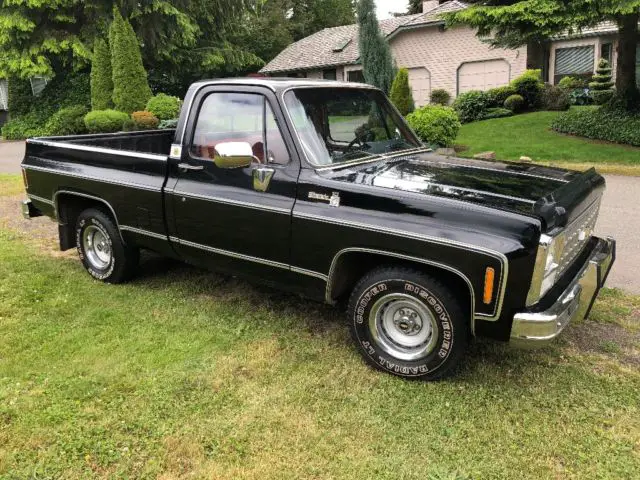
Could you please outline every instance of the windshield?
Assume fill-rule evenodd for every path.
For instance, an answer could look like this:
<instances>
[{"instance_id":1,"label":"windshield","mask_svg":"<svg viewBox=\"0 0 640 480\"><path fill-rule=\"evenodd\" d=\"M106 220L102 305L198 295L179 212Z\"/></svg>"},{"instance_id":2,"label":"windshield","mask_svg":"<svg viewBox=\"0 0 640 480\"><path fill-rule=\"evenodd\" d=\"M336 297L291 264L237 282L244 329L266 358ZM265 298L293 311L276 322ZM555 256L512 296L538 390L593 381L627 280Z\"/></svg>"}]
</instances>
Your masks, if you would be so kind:
<instances>
[{"instance_id":1,"label":"windshield","mask_svg":"<svg viewBox=\"0 0 640 480\"><path fill-rule=\"evenodd\" d=\"M285 103L308 159L313 165L324 166L415 148L421 145L404 121L391 106L385 96L377 90L360 88L328 88L302 88L289 91L285 96Z\"/></svg>"}]
</instances>

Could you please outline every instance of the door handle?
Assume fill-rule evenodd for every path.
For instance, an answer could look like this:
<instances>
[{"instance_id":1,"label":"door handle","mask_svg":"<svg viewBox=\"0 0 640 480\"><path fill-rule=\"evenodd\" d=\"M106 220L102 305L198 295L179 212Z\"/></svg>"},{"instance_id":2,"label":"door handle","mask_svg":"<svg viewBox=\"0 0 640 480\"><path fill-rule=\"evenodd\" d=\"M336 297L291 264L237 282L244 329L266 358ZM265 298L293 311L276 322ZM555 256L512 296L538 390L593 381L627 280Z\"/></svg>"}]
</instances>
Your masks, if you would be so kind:
<instances>
[{"instance_id":1,"label":"door handle","mask_svg":"<svg viewBox=\"0 0 640 480\"><path fill-rule=\"evenodd\" d=\"M189 171L200 171L204 169L204 166L200 165L193 165L186 163L181 163L177 165L180 170Z\"/></svg>"}]
</instances>

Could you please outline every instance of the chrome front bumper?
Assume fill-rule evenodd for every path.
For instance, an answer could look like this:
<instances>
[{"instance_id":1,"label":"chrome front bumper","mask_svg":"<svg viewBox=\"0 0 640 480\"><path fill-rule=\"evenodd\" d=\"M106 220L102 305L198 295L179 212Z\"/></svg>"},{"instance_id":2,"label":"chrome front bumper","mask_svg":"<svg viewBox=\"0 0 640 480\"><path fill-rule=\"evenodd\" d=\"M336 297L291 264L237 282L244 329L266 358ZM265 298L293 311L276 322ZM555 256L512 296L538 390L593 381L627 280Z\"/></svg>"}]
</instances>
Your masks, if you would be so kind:
<instances>
[{"instance_id":1,"label":"chrome front bumper","mask_svg":"<svg viewBox=\"0 0 640 480\"><path fill-rule=\"evenodd\" d=\"M581 320L588 315L600 289L604 284L607 276L615 260L616 243L613 238L599 239L597 244L583 268L550 308L541 312L524 312L514 315L510 343L521 347L544 346L556 338L572 320Z\"/></svg>"},{"instance_id":2,"label":"chrome front bumper","mask_svg":"<svg viewBox=\"0 0 640 480\"><path fill-rule=\"evenodd\" d=\"M25 219L29 219L37 217L42 216L42 214L33 204L30 200L23 200L21 203L21 213Z\"/></svg>"}]
</instances>

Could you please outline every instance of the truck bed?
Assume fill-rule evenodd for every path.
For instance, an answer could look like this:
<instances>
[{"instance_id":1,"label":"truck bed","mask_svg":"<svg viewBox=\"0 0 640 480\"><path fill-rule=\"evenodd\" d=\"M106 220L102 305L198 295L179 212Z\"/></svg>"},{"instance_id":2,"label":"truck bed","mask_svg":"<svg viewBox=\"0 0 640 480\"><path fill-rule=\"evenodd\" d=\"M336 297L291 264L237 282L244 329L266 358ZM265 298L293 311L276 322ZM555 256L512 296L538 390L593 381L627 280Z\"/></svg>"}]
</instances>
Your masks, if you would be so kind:
<instances>
[{"instance_id":1,"label":"truck bed","mask_svg":"<svg viewBox=\"0 0 640 480\"><path fill-rule=\"evenodd\" d=\"M40 137L29 141L32 143L66 143L81 146L158 155L168 155L175 131L174 129L165 129L161 130L128 132L121 132L110 134L97 134L66 136L48 137Z\"/></svg>"}]
</instances>

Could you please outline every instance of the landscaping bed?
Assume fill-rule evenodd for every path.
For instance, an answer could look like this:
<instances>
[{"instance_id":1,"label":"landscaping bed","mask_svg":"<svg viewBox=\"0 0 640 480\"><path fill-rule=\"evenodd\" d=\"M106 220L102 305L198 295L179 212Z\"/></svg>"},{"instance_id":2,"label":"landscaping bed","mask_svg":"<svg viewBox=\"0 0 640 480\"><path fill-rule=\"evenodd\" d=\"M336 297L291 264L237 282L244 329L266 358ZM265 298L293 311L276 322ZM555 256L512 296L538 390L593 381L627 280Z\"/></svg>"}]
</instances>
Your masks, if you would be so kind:
<instances>
[{"instance_id":1,"label":"landscaping bed","mask_svg":"<svg viewBox=\"0 0 640 480\"><path fill-rule=\"evenodd\" d=\"M561 134L551 130L552 123L561 113L542 111L504 118L480 121L463 125L456 140L456 148L462 156L469 156L486 151L495 151L498 159L505 160L519 160L521 156L528 156L535 161L550 162L609 164L621 164L627 166L640 166L640 148L597 141ZM590 107L573 107L572 109L588 108Z\"/></svg>"},{"instance_id":2,"label":"landscaping bed","mask_svg":"<svg viewBox=\"0 0 640 480\"><path fill-rule=\"evenodd\" d=\"M55 224L45 219L19 220L20 178L6 175L0 178L3 205L0 221L0 478L360 478L481 479L502 478L633 478L640 469L640 407L637 401L640 373L636 363L640 346L640 299L608 289L596 304L592 320L572 327L559 344L540 352L519 351L488 341L476 341L456 378L436 383L408 382L368 369L352 349L343 315L335 309L152 256L143 257L140 274L130 285L106 285L89 278L72 252L60 258L55 252ZM35 225L41 233L33 240Z\"/></svg>"}]
</instances>

